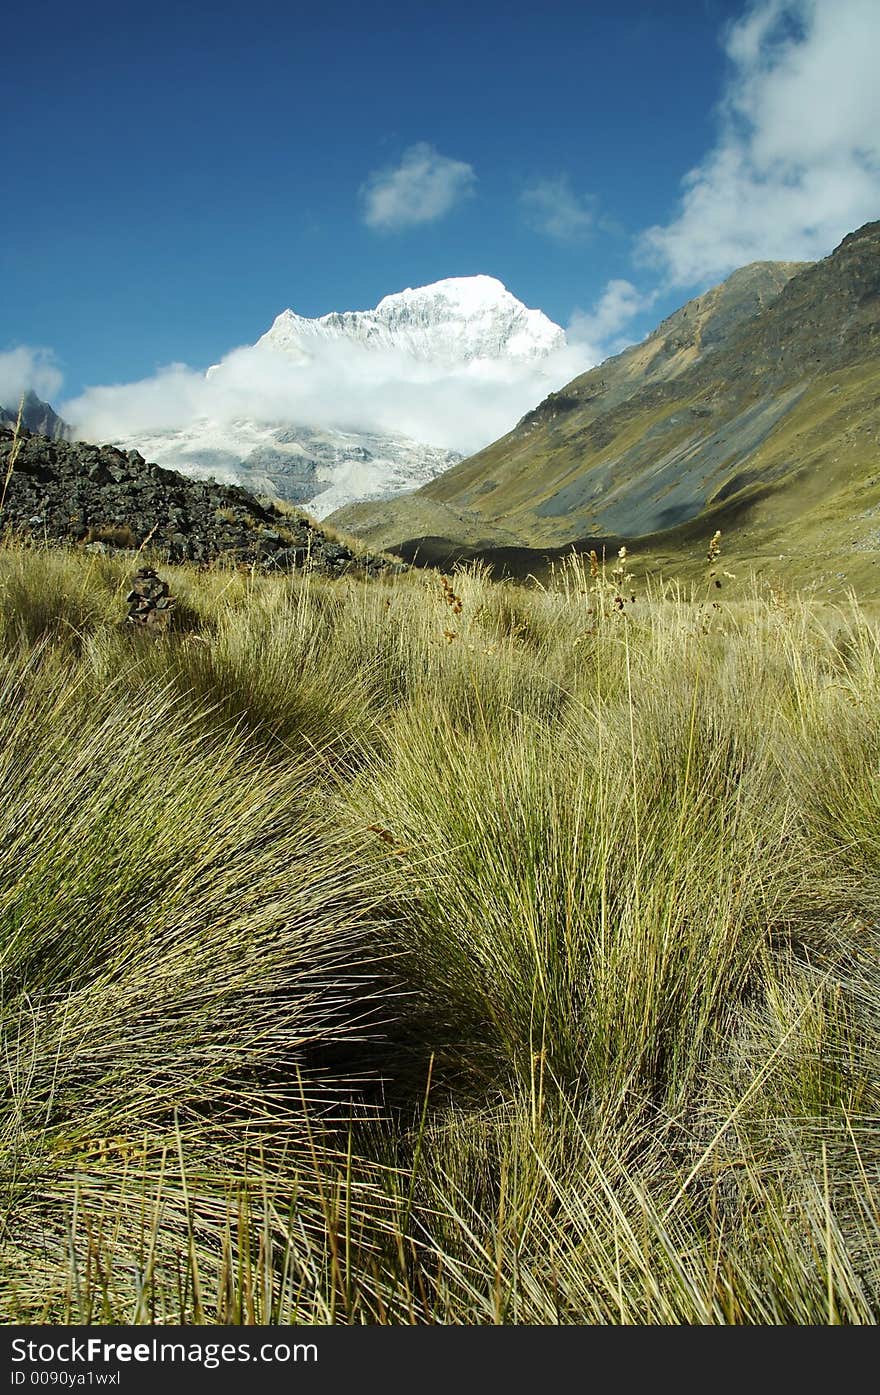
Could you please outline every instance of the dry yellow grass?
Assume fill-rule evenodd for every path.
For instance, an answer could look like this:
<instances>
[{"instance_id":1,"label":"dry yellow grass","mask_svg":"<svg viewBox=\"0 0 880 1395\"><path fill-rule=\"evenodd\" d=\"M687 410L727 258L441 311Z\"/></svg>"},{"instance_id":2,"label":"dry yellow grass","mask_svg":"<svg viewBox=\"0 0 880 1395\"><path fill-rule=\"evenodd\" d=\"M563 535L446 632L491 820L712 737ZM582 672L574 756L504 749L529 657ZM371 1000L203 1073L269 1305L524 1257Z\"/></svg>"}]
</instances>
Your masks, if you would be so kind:
<instances>
[{"instance_id":1,"label":"dry yellow grass","mask_svg":"<svg viewBox=\"0 0 880 1395\"><path fill-rule=\"evenodd\" d=\"M125 631L122 599L131 559L8 548L0 551L0 810L0 989L8 1091L0 1117L0 1311L7 1320L50 1322L872 1323L880 1294L880 1231L877 1214L880 942L880 631L854 598L840 608L779 590L729 604L716 534L699 588L640 585L631 558L571 560L544 587L495 585L478 569L368 583L161 568L178 600L173 631L153 639Z\"/></svg>"}]
</instances>

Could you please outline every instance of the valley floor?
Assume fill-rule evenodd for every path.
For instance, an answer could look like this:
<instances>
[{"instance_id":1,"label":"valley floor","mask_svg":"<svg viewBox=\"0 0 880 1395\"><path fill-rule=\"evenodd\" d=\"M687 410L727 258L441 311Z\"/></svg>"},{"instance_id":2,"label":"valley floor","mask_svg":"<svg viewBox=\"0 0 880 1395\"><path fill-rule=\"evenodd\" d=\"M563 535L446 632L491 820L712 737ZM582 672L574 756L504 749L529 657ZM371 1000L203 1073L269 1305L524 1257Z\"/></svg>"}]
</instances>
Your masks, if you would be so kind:
<instances>
[{"instance_id":1,"label":"valley floor","mask_svg":"<svg viewBox=\"0 0 880 1395\"><path fill-rule=\"evenodd\" d=\"M137 558L7 546L0 551L0 983L6 1088L0 1114L0 1317L8 1322L772 1324L874 1323L880 1306L880 784L880 626L853 597L836 604L766 585L731 600L706 567L697 584L645 586L622 562L564 562L541 586L494 583L478 569L364 581L157 566L178 603L168 632L125 626L126 596Z\"/></svg>"}]
</instances>

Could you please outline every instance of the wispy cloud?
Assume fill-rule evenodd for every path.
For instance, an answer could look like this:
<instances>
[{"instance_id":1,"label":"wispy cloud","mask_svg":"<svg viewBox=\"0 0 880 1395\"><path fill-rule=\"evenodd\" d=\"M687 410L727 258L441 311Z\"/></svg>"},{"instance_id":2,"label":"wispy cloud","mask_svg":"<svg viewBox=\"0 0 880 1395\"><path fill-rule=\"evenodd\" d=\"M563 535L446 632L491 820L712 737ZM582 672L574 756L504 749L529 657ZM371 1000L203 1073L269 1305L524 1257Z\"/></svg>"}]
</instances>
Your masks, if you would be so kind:
<instances>
[{"instance_id":1,"label":"wispy cloud","mask_svg":"<svg viewBox=\"0 0 880 1395\"><path fill-rule=\"evenodd\" d=\"M623 328L645 310L649 310L657 296L641 292L628 280L610 280L591 310L576 310L570 319L568 329L569 343L580 346L596 364L612 353L618 353L631 340L622 335Z\"/></svg>"},{"instance_id":2,"label":"wispy cloud","mask_svg":"<svg viewBox=\"0 0 880 1395\"><path fill-rule=\"evenodd\" d=\"M28 346L19 346L11 350L0 353L0 406L11 409L17 406L24 392L31 390L44 400L53 397L61 387L63 377L53 353L50 349Z\"/></svg>"},{"instance_id":3,"label":"wispy cloud","mask_svg":"<svg viewBox=\"0 0 880 1395\"><path fill-rule=\"evenodd\" d=\"M373 172L361 188L363 219L368 226L379 231L398 231L435 221L446 215L454 206L473 192L477 174L469 163L444 156L428 143L420 142L405 150L399 164Z\"/></svg>"},{"instance_id":4,"label":"wispy cloud","mask_svg":"<svg viewBox=\"0 0 880 1395\"><path fill-rule=\"evenodd\" d=\"M562 174L533 182L522 191L520 200L527 222L537 231L559 241L575 241L584 236L591 228L594 222L594 200L589 196L576 195L568 175Z\"/></svg>"},{"instance_id":5,"label":"wispy cloud","mask_svg":"<svg viewBox=\"0 0 880 1395\"><path fill-rule=\"evenodd\" d=\"M673 285L686 286L717 279L749 261L764 259L814 259L826 253L849 231L880 214L880 7L875 0L758 0L727 32L725 45L732 72L721 104L719 139L703 161L687 174L679 212L670 223L649 228L640 239L641 256L658 266Z\"/></svg>"},{"instance_id":6,"label":"wispy cloud","mask_svg":"<svg viewBox=\"0 0 880 1395\"><path fill-rule=\"evenodd\" d=\"M615 279L608 282L604 290L590 311L575 310L567 329L569 343L591 367L610 355L618 352L633 340L623 332L637 315L649 309L656 299L656 293L642 293L629 280Z\"/></svg>"}]
</instances>

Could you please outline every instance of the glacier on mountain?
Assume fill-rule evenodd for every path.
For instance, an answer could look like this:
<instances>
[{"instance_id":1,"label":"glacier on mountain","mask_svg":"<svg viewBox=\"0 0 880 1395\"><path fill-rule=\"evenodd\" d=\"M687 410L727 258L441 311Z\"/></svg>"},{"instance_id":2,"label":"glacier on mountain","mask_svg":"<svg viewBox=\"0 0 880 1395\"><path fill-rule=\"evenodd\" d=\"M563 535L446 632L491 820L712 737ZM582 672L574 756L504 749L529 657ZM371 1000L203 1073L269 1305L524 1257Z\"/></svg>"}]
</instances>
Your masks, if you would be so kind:
<instances>
[{"instance_id":1,"label":"glacier on mountain","mask_svg":"<svg viewBox=\"0 0 880 1395\"><path fill-rule=\"evenodd\" d=\"M494 277L476 276L450 279L385 296L373 310L333 312L311 320L285 309L256 344L236 349L202 375L177 365L145 383L94 390L66 408L79 435L135 447L158 463L198 477L212 476L301 505L320 518L348 502L384 498L424 484L461 458L511 429L519 418L583 367L566 341L565 332L539 310L527 308Z\"/></svg>"}]
</instances>

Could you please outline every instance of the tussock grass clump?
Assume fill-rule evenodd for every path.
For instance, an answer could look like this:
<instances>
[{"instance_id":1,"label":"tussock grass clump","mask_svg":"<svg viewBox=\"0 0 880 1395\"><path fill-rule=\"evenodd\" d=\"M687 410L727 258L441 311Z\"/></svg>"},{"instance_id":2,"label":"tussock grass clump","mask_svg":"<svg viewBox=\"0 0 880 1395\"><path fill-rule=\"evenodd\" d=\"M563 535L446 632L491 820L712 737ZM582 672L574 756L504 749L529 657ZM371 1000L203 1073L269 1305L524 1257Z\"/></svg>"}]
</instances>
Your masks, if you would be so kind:
<instances>
[{"instance_id":1,"label":"tussock grass clump","mask_svg":"<svg viewBox=\"0 0 880 1395\"><path fill-rule=\"evenodd\" d=\"M97 567L85 565L74 566L65 554L7 547L0 551L0 641L5 649L35 645L43 636L51 636L57 646L76 647L83 635L102 623L106 611L108 592L106 579L97 574Z\"/></svg>"},{"instance_id":2,"label":"tussock grass clump","mask_svg":"<svg viewBox=\"0 0 880 1395\"><path fill-rule=\"evenodd\" d=\"M131 559L10 548L0 551L0 1028L7 1086L0 1114L0 1315L41 1322L869 1323L880 1298L878 989L880 640L876 623L855 601L839 609L777 591L728 604L716 587L638 589L627 559L572 559L543 587L496 584L478 568L369 582L160 568L178 602L168 634L132 634L122 622Z\"/></svg>"},{"instance_id":3,"label":"tussock grass clump","mask_svg":"<svg viewBox=\"0 0 880 1395\"><path fill-rule=\"evenodd\" d=\"M280 1157L310 1161L326 1127L308 1116L359 1111L365 1040L379 1029L371 985L378 972L371 892L333 828L321 817L309 770L288 762L281 776L228 723L208 732L168 684L138 702L121 679L98 694L85 671L40 652L7 661L0 678L0 781L3 1052L10 1069L0 1145L3 1158L0 1194L10 1271L28 1272L31 1260L19 1243L29 1230L62 1271L46 1274L46 1304L67 1281L66 1210L46 1207L45 1194L100 1193L103 1179L122 1196L122 1172L141 1169L148 1178L169 1165L206 1172L222 1196L245 1148L271 1169ZM115 1247L132 1262L139 1227L136 1210L115 1223ZM321 1060L335 1050L334 1074Z\"/></svg>"}]
</instances>

